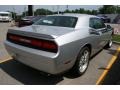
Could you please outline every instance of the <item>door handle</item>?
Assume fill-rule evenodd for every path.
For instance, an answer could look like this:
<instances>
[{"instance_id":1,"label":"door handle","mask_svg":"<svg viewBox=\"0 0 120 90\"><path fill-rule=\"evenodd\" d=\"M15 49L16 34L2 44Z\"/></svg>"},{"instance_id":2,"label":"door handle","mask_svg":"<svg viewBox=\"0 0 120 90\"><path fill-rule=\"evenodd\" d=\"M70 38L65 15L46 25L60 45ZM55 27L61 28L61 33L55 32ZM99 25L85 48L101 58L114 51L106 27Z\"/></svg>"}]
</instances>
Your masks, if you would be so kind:
<instances>
[{"instance_id":1,"label":"door handle","mask_svg":"<svg viewBox=\"0 0 120 90\"><path fill-rule=\"evenodd\" d=\"M97 31L92 29L90 29L90 34L98 35L102 35L102 32L101 31Z\"/></svg>"}]
</instances>

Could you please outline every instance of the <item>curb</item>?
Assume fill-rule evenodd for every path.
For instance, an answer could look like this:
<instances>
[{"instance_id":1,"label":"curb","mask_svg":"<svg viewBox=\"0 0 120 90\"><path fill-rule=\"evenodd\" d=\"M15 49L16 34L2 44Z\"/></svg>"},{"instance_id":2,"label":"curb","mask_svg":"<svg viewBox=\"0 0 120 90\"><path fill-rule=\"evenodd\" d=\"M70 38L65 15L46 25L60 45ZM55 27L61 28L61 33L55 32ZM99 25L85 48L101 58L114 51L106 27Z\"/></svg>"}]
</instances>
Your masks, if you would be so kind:
<instances>
[{"instance_id":1,"label":"curb","mask_svg":"<svg viewBox=\"0 0 120 90\"><path fill-rule=\"evenodd\" d=\"M118 44L120 45L120 42L114 41L113 42L113 43Z\"/></svg>"}]
</instances>

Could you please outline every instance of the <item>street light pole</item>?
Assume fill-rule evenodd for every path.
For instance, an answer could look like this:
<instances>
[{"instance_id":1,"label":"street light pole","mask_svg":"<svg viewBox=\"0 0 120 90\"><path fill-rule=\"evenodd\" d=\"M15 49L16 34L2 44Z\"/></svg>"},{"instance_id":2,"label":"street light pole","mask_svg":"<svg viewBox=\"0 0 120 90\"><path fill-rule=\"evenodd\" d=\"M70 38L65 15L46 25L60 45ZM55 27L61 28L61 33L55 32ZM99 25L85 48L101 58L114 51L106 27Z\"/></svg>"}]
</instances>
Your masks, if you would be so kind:
<instances>
[{"instance_id":1,"label":"street light pole","mask_svg":"<svg viewBox=\"0 0 120 90\"><path fill-rule=\"evenodd\" d=\"M57 5L57 11L59 15L59 5Z\"/></svg>"},{"instance_id":2,"label":"street light pole","mask_svg":"<svg viewBox=\"0 0 120 90\"><path fill-rule=\"evenodd\" d=\"M13 12L15 13L15 9L13 5ZM14 20L15 19L15 15L14 13L13 16Z\"/></svg>"},{"instance_id":3,"label":"street light pole","mask_svg":"<svg viewBox=\"0 0 120 90\"><path fill-rule=\"evenodd\" d=\"M66 10L70 10L68 8L68 4L66 7Z\"/></svg>"},{"instance_id":4,"label":"street light pole","mask_svg":"<svg viewBox=\"0 0 120 90\"><path fill-rule=\"evenodd\" d=\"M24 9L25 17L26 15L26 7L25 5Z\"/></svg>"}]
</instances>

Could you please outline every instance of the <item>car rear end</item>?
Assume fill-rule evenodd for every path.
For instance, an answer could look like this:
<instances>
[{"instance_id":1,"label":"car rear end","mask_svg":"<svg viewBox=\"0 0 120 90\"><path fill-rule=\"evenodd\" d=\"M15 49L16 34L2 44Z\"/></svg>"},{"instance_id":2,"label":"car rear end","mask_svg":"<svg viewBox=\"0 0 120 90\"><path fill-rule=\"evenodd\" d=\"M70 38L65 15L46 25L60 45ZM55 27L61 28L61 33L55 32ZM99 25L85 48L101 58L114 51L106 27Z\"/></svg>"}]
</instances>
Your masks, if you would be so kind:
<instances>
[{"instance_id":1,"label":"car rear end","mask_svg":"<svg viewBox=\"0 0 120 90\"><path fill-rule=\"evenodd\" d=\"M6 48L11 56L17 60L18 60L23 63L39 70L49 73L54 74L59 73L59 70L57 70L56 59L57 59L58 49L59 51L57 43L52 39L47 40L45 39L38 39L38 36L37 38L33 35L32 37L28 36L21 35L10 33L8 31L7 37L7 41L6 39L5 44Z\"/></svg>"},{"instance_id":2,"label":"car rear end","mask_svg":"<svg viewBox=\"0 0 120 90\"><path fill-rule=\"evenodd\" d=\"M38 69L38 70L52 74L58 74L63 72L67 70L71 67L71 62L73 58L70 58L70 56L66 55L66 53L65 49L68 48L69 50L69 46L67 46L67 43L69 42L59 39L60 37L68 34L69 33L74 32L74 28L64 27L52 26L40 25L31 25L33 26L29 26L20 28L13 30L15 29L9 29L7 35L7 39L5 42L5 46L10 55L17 60L18 60L23 63L34 68ZM51 24L51 22L49 21L46 22L46 18L44 22L47 23ZM62 46L61 42L65 42L64 43ZM57 18L59 17L55 17L55 19ZM76 22L76 17L75 20ZM51 16L50 18L52 18ZM60 19L61 21L61 18ZM68 47L65 47L66 46Z\"/></svg>"}]
</instances>

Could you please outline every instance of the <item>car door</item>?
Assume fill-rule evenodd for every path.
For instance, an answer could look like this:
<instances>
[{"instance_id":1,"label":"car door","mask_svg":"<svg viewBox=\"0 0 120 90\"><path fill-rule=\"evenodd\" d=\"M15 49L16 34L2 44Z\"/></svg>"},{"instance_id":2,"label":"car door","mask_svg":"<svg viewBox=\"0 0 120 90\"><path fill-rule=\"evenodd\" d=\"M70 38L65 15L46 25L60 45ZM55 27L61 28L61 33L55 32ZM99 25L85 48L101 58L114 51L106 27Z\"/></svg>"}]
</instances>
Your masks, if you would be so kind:
<instances>
[{"instance_id":1,"label":"car door","mask_svg":"<svg viewBox=\"0 0 120 90\"><path fill-rule=\"evenodd\" d=\"M112 32L110 28L107 28L102 19L98 18L96 19L99 24L98 27L99 31L101 34L101 38L102 42L101 43L101 47L103 47L107 44L111 37Z\"/></svg>"},{"instance_id":2,"label":"car door","mask_svg":"<svg viewBox=\"0 0 120 90\"><path fill-rule=\"evenodd\" d=\"M112 27L109 26L109 27L106 26L102 20L101 22L104 28L105 29L101 30L102 34L102 38L104 42L103 47L107 44L110 39L111 41L112 35Z\"/></svg>"},{"instance_id":3,"label":"car door","mask_svg":"<svg viewBox=\"0 0 120 90\"><path fill-rule=\"evenodd\" d=\"M102 49L105 44L104 37L104 33L103 33L105 30L106 29L105 26L99 18L90 18L89 22L90 32L91 39L93 48L93 52L95 53L101 49Z\"/></svg>"}]
</instances>

